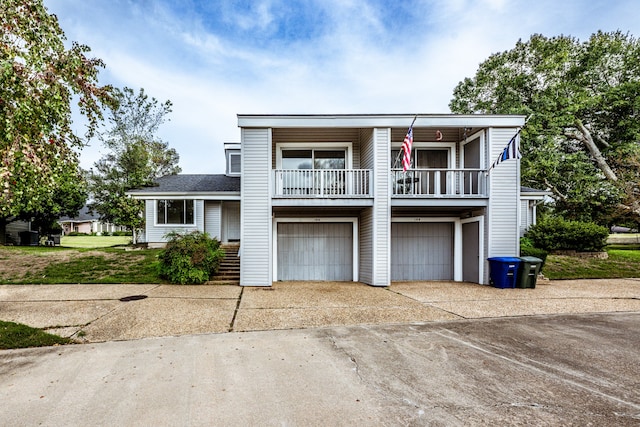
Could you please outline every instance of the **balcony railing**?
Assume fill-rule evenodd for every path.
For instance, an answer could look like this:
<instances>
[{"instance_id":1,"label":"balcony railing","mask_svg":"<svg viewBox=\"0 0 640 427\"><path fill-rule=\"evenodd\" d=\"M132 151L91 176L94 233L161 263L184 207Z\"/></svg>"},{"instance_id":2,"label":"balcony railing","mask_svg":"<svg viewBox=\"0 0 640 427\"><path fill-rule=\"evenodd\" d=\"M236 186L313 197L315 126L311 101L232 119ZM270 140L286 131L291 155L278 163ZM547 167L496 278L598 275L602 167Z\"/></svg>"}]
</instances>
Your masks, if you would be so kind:
<instances>
[{"instance_id":1,"label":"balcony railing","mask_svg":"<svg viewBox=\"0 0 640 427\"><path fill-rule=\"evenodd\" d=\"M391 183L394 197L432 197L455 198L476 198L488 197L486 170L478 169L418 169L405 171L394 169L391 173Z\"/></svg>"},{"instance_id":2,"label":"balcony railing","mask_svg":"<svg viewBox=\"0 0 640 427\"><path fill-rule=\"evenodd\" d=\"M341 170L274 170L275 177L274 182L274 196L279 197L302 198L308 197L335 198L356 198L372 196L372 183L370 170L351 169Z\"/></svg>"}]
</instances>

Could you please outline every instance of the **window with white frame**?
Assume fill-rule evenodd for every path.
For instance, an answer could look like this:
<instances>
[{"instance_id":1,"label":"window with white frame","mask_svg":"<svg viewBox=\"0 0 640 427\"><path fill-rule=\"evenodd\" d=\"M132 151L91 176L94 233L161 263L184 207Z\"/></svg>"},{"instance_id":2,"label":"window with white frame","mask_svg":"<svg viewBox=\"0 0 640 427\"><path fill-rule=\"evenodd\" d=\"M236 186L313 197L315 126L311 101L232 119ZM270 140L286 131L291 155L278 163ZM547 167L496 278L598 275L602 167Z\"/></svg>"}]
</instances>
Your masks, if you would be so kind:
<instances>
[{"instance_id":1,"label":"window with white frame","mask_svg":"<svg viewBox=\"0 0 640 427\"><path fill-rule=\"evenodd\" d=\"M162 225L194 225L195 200L175 200L165 199L157 201L157 224Z\"/></svg>"},{"instance_id":2,"label":"window with white frame","mask_svg":"<svg viewBox=\"0 0 640 427\"><path fill-rule=\"evenodd\" d=\"M240 175L241 173L241 154L239 153L229 153L228 158L228 167L229 175Z\"/></svg>"}]
</instances>

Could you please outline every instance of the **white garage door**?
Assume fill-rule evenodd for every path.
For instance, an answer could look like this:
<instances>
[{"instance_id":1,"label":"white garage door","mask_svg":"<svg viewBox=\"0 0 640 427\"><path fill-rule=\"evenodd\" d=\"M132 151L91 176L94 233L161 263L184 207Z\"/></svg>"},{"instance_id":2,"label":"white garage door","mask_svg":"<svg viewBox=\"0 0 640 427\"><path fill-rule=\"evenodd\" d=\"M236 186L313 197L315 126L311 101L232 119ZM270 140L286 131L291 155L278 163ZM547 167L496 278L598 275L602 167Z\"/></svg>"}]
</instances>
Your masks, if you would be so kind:
<instances>
[{"instance_id":1,"label":"white garage door","mask_svg":"<svg viewBox=\"0 0 640 427\"><path fill-rule=\"evenodd\" d=\"M332 281L351 281L353 277L353 228L352 223L278 223L277 234L277 275L278 280L309 280Z\"/></svg>"},{"instance_id":2,"label":"white garage door","mask_svg":"<svg viewBox=\"0 0 640 427\"><path fill-rule=\"evenodd\" d=\"M434 280L453 280L453 223L403 223L393 222L391 232L391 279L395 281Z\"/></svg>"}]
</instances>

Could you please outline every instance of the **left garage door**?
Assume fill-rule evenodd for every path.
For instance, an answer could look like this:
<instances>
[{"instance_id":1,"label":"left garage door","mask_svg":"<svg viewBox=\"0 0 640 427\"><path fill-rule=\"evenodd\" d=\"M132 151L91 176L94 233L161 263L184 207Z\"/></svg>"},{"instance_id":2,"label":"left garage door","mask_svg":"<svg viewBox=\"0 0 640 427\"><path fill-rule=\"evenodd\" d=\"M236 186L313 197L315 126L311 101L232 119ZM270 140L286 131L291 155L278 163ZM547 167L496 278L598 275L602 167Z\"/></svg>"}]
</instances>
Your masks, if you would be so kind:
<instances>
[{"instance_id":1,"label":"left garage door","mask_svg":"<svg viewBox=\"0 0 640 427\"><path fill-rule=\"evenodd\" d=\"M351 223L278 223L277 230L277 280L288 281L314 280L325 281L351 281L353 277L353 227Z\"/></svg>"}]
</instances>

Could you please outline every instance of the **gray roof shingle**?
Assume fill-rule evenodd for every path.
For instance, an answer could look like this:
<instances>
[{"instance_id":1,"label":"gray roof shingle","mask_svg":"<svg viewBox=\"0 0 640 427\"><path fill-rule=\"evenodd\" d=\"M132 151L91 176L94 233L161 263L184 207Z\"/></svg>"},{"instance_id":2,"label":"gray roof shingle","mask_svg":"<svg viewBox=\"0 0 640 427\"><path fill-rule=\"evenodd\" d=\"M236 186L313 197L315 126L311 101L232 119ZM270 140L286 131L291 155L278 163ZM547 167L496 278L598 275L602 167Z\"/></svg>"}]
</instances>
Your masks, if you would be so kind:
<instances>
[{"instance_id":1,"label":"gray roof shingle","mask_svg":"<svg viewBox=\"0 0 640 427\"><path fill-rule=\"evenodd\" d=\"M240 177L232 177L221 174L212 175L204 174L179 174L177 175L170 175L159 178L155 181L157 186L133 189L128 192L137 194L144 193L165 193L188 192L240 192Z\"/></svg>"}]
</instances>

